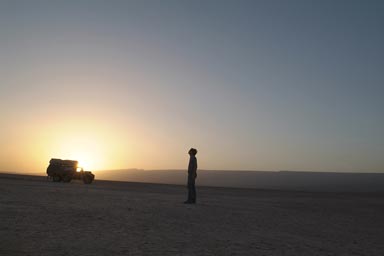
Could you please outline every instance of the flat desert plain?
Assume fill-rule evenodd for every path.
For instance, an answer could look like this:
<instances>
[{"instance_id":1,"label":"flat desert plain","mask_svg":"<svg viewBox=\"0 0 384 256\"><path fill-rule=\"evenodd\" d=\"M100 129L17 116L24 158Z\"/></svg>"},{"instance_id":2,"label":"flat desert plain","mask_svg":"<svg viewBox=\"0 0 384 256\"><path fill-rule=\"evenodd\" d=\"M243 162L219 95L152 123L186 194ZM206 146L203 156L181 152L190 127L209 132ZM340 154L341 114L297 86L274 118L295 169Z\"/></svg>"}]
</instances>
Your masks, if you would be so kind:
<instances>
[{"instance_id":1,"label":"flat desert plain","mask_svg":"<svg viewBox=\"0 0 384 256\"><path fill-rule=\"evenodd\" d=\"M96 180L92 185L85 185L78 181L67 183L55 183L48 181L43 177L0 174L0 255L93 255L234 255L339 255L351 256L355 255L380 256L384 255L384 193L344 193L291 191L198 187L198 205L186 205L182 203L186 197L186 190L185 186L104 181Z\"/></svg>"}]
</instances>

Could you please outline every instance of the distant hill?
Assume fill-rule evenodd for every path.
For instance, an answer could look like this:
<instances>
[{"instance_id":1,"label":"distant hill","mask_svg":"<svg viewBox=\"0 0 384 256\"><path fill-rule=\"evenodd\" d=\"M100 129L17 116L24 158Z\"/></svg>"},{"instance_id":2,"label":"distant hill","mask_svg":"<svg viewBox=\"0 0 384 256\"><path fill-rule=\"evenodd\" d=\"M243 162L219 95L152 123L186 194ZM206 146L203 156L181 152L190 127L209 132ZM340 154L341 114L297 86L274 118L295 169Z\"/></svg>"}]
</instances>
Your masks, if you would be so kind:
<instances>
[{"instance_id":1,"label":"distant hill","mask_svg":"<svg viewBox=\"0 0 384 256\"><path fill-rule=\"evenodd\" d=\"M197 186L239 187L248 188L270 189L293 190L324 191L330 191L335 192L340 191L359 192L366 191L370 192L379 191L384 191L384 173L348 173L326 172L309 172L279 171L275 172L269 171L231 171L209 170L198 170ZM150 170L129 169L125 170L115 170L95 171L96 179L125 181L172 184L185 184L187 176L186 170Z\"/></svg>"}]
</instances>

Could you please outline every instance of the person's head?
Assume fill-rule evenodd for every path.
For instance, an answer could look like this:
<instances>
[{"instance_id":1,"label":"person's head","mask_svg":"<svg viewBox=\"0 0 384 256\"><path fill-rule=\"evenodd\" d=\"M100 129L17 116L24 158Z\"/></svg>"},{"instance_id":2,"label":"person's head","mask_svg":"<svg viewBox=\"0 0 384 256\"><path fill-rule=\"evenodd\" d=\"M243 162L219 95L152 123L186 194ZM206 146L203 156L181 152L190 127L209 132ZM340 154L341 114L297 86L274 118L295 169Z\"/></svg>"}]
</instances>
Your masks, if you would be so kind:
<instances>
[{"instance_id":1,"label":"person's head","mask_svg":"<svg viewBox=\"0 0 384 256\"><path fill-rule=\"evenodd\" d=\"M191 148L188 152L189 155L191 155L195 156L197 154L197 150L195 148Z\"/></svg>"}]
</instances>

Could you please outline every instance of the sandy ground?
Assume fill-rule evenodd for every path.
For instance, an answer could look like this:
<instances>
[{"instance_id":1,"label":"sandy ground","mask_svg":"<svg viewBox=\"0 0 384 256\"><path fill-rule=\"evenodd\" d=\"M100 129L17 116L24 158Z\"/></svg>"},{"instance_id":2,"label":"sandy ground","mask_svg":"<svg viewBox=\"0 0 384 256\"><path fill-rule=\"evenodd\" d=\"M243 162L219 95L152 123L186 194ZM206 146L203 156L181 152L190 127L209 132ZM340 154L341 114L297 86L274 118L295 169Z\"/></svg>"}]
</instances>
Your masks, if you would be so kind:
<instances>
[{"instance_id":1,"label":"sandy ground","mask_svg":"<svg viewBox=\"0 0 384 256\"><path fill-rule=\"evenodd\" d=\"M44 177L34 177L11 175L0 175L0 255L181 255L349 255L384 255L384 193L325 193L198 187L198 205L186 205L182 204L186 196L186 188L182 186L119 182L96 181L90 185L85 185L78 181L66 184L46 181Z\"/></svg>"}]
</instances>

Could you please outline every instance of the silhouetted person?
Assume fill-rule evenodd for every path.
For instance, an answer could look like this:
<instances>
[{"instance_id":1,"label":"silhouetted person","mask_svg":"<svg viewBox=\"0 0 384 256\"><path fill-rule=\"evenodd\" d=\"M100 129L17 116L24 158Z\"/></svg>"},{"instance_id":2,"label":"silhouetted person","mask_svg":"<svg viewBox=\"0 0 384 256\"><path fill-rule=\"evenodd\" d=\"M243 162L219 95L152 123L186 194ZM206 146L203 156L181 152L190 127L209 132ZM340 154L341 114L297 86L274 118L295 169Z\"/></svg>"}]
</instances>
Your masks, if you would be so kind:
<instances>
[{"instance_id":1,"label":"silhouetted person","mask_svg":"<svg viewBox=\"0 0 384 256\"><path fill-rule=\"evenodd\" d=\"M196 158L197 150L193 148L191 148L188 153L190 156L190 158L188 168L188 184L187 182L188 190L188 199L183 203L190 204L195 204L196 202L196 197L195 180L197 176L197 160Z\"/></svg>"}]
</instances>

